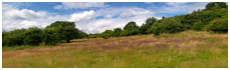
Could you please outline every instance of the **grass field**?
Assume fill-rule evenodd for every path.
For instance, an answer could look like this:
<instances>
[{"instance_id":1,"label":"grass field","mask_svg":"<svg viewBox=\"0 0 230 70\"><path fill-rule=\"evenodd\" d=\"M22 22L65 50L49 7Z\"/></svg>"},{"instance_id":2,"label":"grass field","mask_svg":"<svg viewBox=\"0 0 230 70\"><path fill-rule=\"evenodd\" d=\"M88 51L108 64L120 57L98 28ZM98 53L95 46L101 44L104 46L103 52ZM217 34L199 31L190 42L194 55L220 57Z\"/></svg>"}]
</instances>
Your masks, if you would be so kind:
<instances>
[{"instance_id":1,"label":"grass field","mask_svg":"<svg viewBox=\"0 0 230 70\"><path fill-rule=\"evenodd\" d=\"M228 68L228 34L215 34L203 31L204 32L190 31L185 31L180 33L174 34L163 34L154 38L152 34L146 35L122 37L114 37L107 39L98 38L90 39L86 39L72 40L72 43L63 43L59 45L51 47L41 47L29 49L15 50L7 50L2 52L2 67L5 68L65 68L73 68L71 67L78 68Z\"/></svg>"}]
</instances>

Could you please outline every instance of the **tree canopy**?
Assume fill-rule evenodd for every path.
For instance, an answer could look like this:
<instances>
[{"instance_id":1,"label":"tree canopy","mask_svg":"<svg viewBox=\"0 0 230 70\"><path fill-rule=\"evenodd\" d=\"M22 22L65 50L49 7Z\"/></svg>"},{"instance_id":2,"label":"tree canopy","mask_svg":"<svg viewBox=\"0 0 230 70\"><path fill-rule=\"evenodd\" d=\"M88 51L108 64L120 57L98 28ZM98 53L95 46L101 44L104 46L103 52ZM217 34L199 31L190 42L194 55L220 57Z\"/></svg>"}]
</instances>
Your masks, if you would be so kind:
<instances>
[{"instance_id":1,"label":"tree canopy","mask_svg":"<svg viewBox=\"0 0 230 70\"><path fill-rule=\"evenodd\" d=\"M137 27L136 22L132 21L128 23L124 28L124 30L129 30L138 29L138 25Z\"/></svg>"}]
</instances>

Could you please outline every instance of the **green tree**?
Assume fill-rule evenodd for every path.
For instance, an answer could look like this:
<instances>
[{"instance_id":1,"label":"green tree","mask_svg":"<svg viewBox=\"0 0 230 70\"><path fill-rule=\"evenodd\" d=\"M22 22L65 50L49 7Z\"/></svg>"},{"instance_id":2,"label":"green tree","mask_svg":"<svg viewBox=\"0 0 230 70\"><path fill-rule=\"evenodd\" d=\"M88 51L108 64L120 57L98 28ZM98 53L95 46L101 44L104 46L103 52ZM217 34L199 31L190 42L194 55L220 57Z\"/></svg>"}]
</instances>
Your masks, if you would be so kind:
<instances>
[{"instance_id":1,"label":"green tree","mask_svg":"<svg viewBox=\"0 0 230 70\"><path fill-rule=\"evenodd\" d=\"M158 20L156 18L152 17L151 18L147 18L144 25L143 23L139 29L139 33L143 34L147 34L152 32L146 31L151 28L151 26Z\"/></svg>"},{"instance_id":2,"label":"green tree","mask_svg":"<svg viewBox=\"0 0 230 70\"><path fill-rule=\"evenodd\" d=\"M40 29L36 27L31 27L33 28L28 28L30 29L26 31L25 34L26 36L24 40L23 40L25 45L39 45L41 42L42 44L42 42L44 35L43 31Z\"/></svg>"},{"instance_id":3,"label":"green tree","mask_svg":"<svg viewBox=\"0 0 230 70\"><path fill-rule=\"evenodd\" d=\"M154 34L167 33L175 33L183 31L183 25L181 24L179 19L175 18L166 18L162 20L160 24L159 22L159 24L156 29L155 31L154 29Z\"/></svg>"},{"instance_id":4,"label":"green tree","mask_svg":"<svg viewBox=\"0 0 230 70\"><path fill-rule=\"evenodd\" d=\"M25 33L26 29L17 29L15 30L14 30L10 32L3 32L2 37L2 45L5 46L12 46L19 45L17 46L23 45L24 41L23 41L26 36L25 37Z\"/></svg>"},{"instance_id":5,"label":"green tree","mask_svg":"<svg viewBox=\"0 0 230 70\"><path fill-rule=\"evenodd\" d=\"M203 30L201 29L205 26L204 25L201 21L199 21L195 23L194 24L192 27L193 30L197 30L198 31Z\"/></svg>"},{"instance_id":6,"label":"green tree","mask_svg":"<svg viewBox=\"0 0 230 70\"><path fill-rule=\"evenodd\" d=\"M113 37L114 36L115 37L119 37L122 31L122 29L121 28L118 28L114 29Z\"/></svg>"},{"instance_id":7,"label":"green tree","mask_svg":"<svg viewBox=\"0 0 230 70\"><path fill-rule=\"evenodd\" d=\"M212 3L208 3L206 6L206 10L217 9L219 9L228 8L228 7L225 2L210 2Z\"/></svg>"},{"instance_id":8,"label":"green tree","mask_svg":"<svg viewBox=\"0 0 230 70\"><path fill-rule=\"evenodd\" d=\"M62 21L57 21L51 24L52 25L45 27L48 28L54 28L57 32L59 40L66 40L67 43L70 43L70 40L75 39L77 37L78 37L80 31L76 28L75 29L75 25L74 22Z\"/></svg>"},{"instance_id":9,"label":"green tree","mask_svg":"<svg viewBox=\"0 0 230 70\"><path fill-rule=\"evenodd\" d=\"M132 21L128 23L124 28L124 30L129 30L138 29L138 25L137 27L136 22Z\"/></svg>"},{"instance_id":10,"label":"green tree","mask_svg":"<svg viewBox=\"0 0 230 70\"><path fill-rule=\"evenodd\" d=\"M227 33L228 31L228 18L222 18L220 19L216 19L212 21L211 22L210 24L206 25L206 30L208 31L212 31L216 33Z\"/></svg>"},{"instance_id":11,"label":"green tree","mask_svg":"<svg viewBox=\"0 0 230 70\"><path fill-rule=\"evenodd\" d=\"M145 22L146 24L150 26L154 24L157 20L156 18L152 17L151 18L147 18Z\"/></svg>"},{"instance_id":12,"label":"green tree","mask_svg":"<svg viewBox=\"0 0 230 70\"><path fill-rule=\"evenodd\" d=\"M55 45L56 44L59 42L58 35L58 34L55 28L47 28L43 30L44 32L44 37L43 41L47 44Z\"/></svg>"},{"instance_id":13,"label":"green tree","mask_svg":"<svg viewBox=\"0 0 230 70\"><path fill-rule=\"evenodd\" d=\"M113 35L111 34L115 33L111 30L107 30L105 31L101 34L101 36L102 38L107 39Z\"/></svg>"},{"instance_id":14,"label":"green tree","mask_svg":"<svg viewBox=\"0 0 230 70\"><path fill-rule=\"evenodd\" d=\"M82 31L79 31L79 33L76 37L76 39L89 38L88 36L90 36L88 34Z\"/></svg>"}]
</instances>

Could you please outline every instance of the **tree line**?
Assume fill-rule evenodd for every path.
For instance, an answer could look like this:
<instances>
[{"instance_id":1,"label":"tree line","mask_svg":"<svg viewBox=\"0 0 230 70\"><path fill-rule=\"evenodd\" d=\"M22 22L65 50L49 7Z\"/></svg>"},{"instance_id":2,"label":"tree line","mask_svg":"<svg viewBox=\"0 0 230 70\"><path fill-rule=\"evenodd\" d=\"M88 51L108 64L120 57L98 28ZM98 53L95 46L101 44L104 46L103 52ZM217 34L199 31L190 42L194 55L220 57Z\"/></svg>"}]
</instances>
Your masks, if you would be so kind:
<instances>
[{"instance_id":1,"label":"tree line","mask_svg":"<svg viewBox=\"0 0 230 70\"><path fill-rule=\"evenodd\" d=\"M138 27L135 22L132 21L127 24L123 29L123 31L121 28L117 28L112 31L113 30L107 30L100 34L90 34L89 37L92 38L101 37L105 39L109 38L110 37L117 37L134 35L143 34L149 34L153 33L155 36L159 35L163 33L175 33L180 32L185 30L189 30L204 31L211 31L215 33L227 33L228 31L228 6L223 2L212 2L207 4L205 9L201 10L199 9L194 11L190 14L183 15L165 18L166 17L162 17L162 19L158 20L157 19L153 17L149 18L146 19L145 23Z\"/></svg>"},{"instance_id":2,"label":"tree line","mask_svg":"<svg viewBox=\"0 0 230 70\"><path fill-rule=\"evenodd\" d=\"M74 39L85 38L87 35L88 34L84 32L79 30L80 29L75 28L75 26L74 22L62 21L57 21L55 22L43 29L40 29L36 27L32 27L27 29L18 29L8 32L2 32L2 45L5 46L13 46L30 45L39 45L41 44L54 45L58 43L65 42L69 43L70 41L70 40Z\"/></svg>"},{"instance_id":3,"label":"tree line","mask_svg":"<svg viewBox=\"0 0 230 70\"><path fill-rule=\"evenodd\" d=\"M228 7L225 2L212 2L207 4L205 9L201 10L199 9L195 11L194 11L190 14L182 15L171 17L166 17L168 18L163 17L159 20L153 17L147 18L145 22L140 26L136 26L136 22L132 21L127 23L124 28L116 28L112 30L106 30L103 32L99 34L88 34L76 28L74 22L62 21L57 21L48 26L44 29L40 29L36 27L34 27L27 29L17 29L13 31L9 32L2 32L2 42L3 46L28 45L34 45L47 44L51 45L63 42L65 42L69 43L71 39L90 38L95 38L100 37L106 39L110 37L118 37L135 35L152 34L155 36L159 35L163 33L177 33L186 30L206 31L210 31L216 33L227 33L228 31Z\"/></svg>"}]
</instances>

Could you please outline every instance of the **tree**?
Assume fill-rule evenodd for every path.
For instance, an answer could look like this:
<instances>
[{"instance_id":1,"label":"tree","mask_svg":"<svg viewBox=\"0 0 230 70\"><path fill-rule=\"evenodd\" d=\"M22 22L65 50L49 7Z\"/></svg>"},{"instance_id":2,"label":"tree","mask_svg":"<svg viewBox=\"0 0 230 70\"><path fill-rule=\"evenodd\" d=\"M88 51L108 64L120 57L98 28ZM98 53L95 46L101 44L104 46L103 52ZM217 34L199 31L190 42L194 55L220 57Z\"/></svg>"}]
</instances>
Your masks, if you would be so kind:
<instances>
[{"instance_id":1,"label":"tree","mask_svg":"<svg viewBox=\"0 0 230 70\"><path fill-rule=\"evenodd\" d=\"M115 33L111 30L107 30L105 31L101 34L101 36L102 38L107 39L113 35L111 34Z\"/></svg>"},{"instance_id":2,"label":"tree","mask_svg":"<svg viewBox=\"0 0 230 70\"><path fill-rule=\"evenodd\" d=\"M114 36L115 37L119 37L122 31L122 29L121 28L118 28L114 29L113 37Z\"/></svg>"},{"instance_id":3,"label":"tree","mask_svg":"<svg viewBox=\"0 0 230 70\"><path fill-rule=\"evenodd\" d=\"M206 6L206 10L216 9L220 9L227 8L228 7L225 2L210 2L212 3L208 3Z\"/></svg>"},{"instance_id":4,"label":"tree","mask_svg":"<svg viewBox=\"0 0 230 70\"><path fill-rule=\"evenodd\" d=\"M128 23L124 28L124 30L129 30L138 29L138 25L137 27L136 22L132 21Z\"/></svg>"},{"instance_id":5,"label":"tree","mask_svg":"<svg viewBox=\"0 0 230 70\"><path fill-rule=\"evenodd\" d=\"M67 44L68 42L69 44L71 39L75 39L77 36L78 38L77 34L78 36L80 31L76 28L75 29L75 25L74 22L62 21L57 21L51 24L52 25L45 27L48 28L53 28L57 31L58 39L62 40L66 40Z\"/></svg>"},{"instance_id":6,"label":"tree","mask_svg":"<svg viewBox=\"0 0 230 70\"><path fill-rule=\"evenodd\" d=\"M26 36L24 40L23 40L25 45L40 45L38 44L42 43L43 37L44 34L42 30L36 27L31 27L33 28L28 28L30 29L26 31L25 34Z\"/></svg>"},{"instance_id":7,"label":"tree","mask_svg":"<svg viewBox=\"0 0 230 70\"><path fill-rule=\"evenodd\" d=\"M199 21L195 23L194 24L192 27L193 30L197 30L198 31L203 30L201 29L205 26L204 25L201 21Z\"/></svg>"},{"instance_id":8,"label":"tree","mask_svg":"<svg viewBox=\"0 0 230 70\"><path fill-rule=\"evenodd\" d=\"M154 32L154 34L167 33L175 33L183 31L183 25L181 24L179 19L175 18L166 18L162 20L160 24L159 22L159 24L156 29L157 30L153 30L158 32Z\"/></svg>"},{"instance_id":9,"label":"tree","mask_svg":"<svg viewBox=\"0 0 230 70\"><path fill-rule=\"evenodd\" d=\"M47 28L43 30L44 32L44 37L43 41L47 44L55 45L56 44L59 42L57 30L56 32L55 28Z\"/></svg>"},{"instance_id":10,"label":"tree","mask_svg":"<svg viewBox=\"0 0 230 70\"><path fill-rule=\"evenodd\" d=\"M158 20L156 18L152 17L151 18L147 18L145 22L147 25L151 27L151 25L152 25Z\"/></svg>"},{"instance_id":11,"label":"tree","mask_svg":"<svg viewBox=\"0 0 230 70\"><path fill-rule=\"evenodd\" d=\"M76 37L75 35L76 39L80 39L85 38L89 39L89 35L86 33L82 31L79 31L79 33Z\"/></svg>"},{"instance_id":12,"label":"tree","mask_svg":"<svg viewBox=\"0 0 230 70\"><path fill-rule=\"evenodd\" d=\"M213 31L215 33L227 33L228 31L228 18L222 18L220 19L216 19L212 21L211 22L210 24L206 25L206 30L209 31Z\"/></svg>"},{"instance_id":13,"label":"tree","mask_svg":"<svg viewBox=\"0 0 230 70\"><path fill-rule=\"evenodd\" d=\"M166 18L164 17L163 15L162 19Z\"/></svg>"},{"instance_id":14,"label":"tree","mask_svg":"<svg viewBox=\"0 0 230 70\"><path fill-rule=\"evenodd\" d=\"M147 31L147 30L151 28L151 26L158 20L156 18L152 17L151 18L147 18L145 22L147 24L142 24L140 28L139 29L139 33L143 34L147 34L151 32Z\"/></svg>"},{"instance_id":15,"label":"tree","mask_svg":"<svg viewBox=\"0 0 230 70\"><path fill-rule=\"evenodd\" d=\"M14 30L10 32L3 32L2 37L2 45L5 46L13 46L17 45L18 46L23 45L24 41L23 41L26 36L25 37L25 33L26 29L17 29L15 30Z\"/></svg>"}]
</instances>

